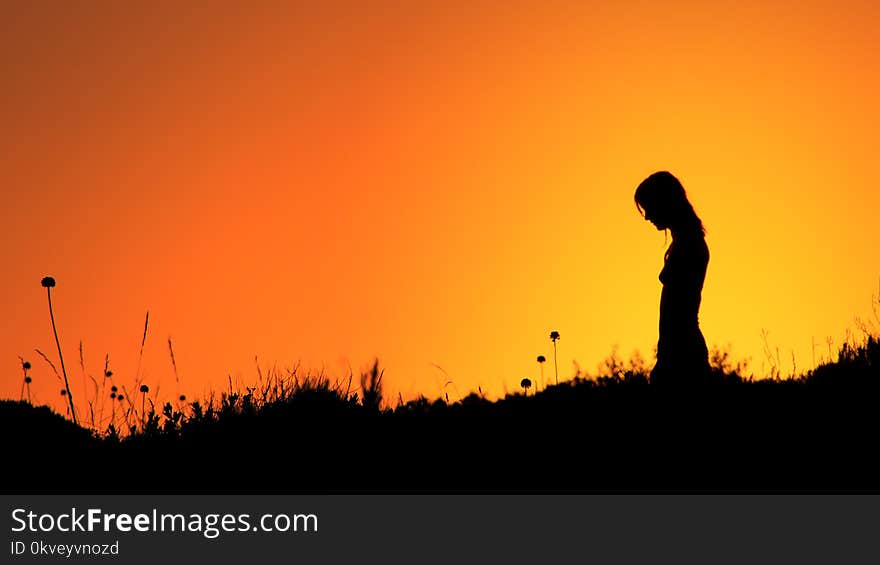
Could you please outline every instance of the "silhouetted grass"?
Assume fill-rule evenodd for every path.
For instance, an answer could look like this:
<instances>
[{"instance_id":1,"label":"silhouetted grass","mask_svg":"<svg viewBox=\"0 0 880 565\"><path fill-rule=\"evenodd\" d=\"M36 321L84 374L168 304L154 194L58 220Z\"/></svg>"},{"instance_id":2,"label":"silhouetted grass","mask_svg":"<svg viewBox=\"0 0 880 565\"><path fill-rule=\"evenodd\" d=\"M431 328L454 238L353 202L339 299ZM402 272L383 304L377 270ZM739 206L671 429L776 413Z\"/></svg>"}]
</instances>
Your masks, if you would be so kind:
<instances>
[{"instance_id":1,"label":"silhouetted grass","mask_svg":"<svg viewBox=\"0 0 880 565\"><path fill-rule=\"evenodd\" d=\"M382 401L382 372L377 361L360 376L361 389L352 391L353 375L333 381L323 375L302 374L301 369L258 371L259 382L236 390L230 380L228 390L201 400L147 408L143 391L141 413L121 431L112 422L103 433L85 430L48 411L20 402L0 403L5 429L22 430L7 436L4 452L11 455L16 483L51 491L53 486L41 483L33 462L59 464L50 453L76 454L72 485L90 491L138 486L145 491L238 489L247 491L412 489L438 491L450 489L512 490L699 489L880 489L880 467L874 456L880 424L876 415L880 392L880 339L869 335L862 344L841 346L837 359L796 378L755 380L739 376L726 354L715 352L713 380L698 388L659 388L648 383L644 361L636 358L625 364L612 354L597 377L578 377L527 395L518 392L493 402L474 392L455 402L422 397L390 407Z\"/></svg>"}]
</instances>

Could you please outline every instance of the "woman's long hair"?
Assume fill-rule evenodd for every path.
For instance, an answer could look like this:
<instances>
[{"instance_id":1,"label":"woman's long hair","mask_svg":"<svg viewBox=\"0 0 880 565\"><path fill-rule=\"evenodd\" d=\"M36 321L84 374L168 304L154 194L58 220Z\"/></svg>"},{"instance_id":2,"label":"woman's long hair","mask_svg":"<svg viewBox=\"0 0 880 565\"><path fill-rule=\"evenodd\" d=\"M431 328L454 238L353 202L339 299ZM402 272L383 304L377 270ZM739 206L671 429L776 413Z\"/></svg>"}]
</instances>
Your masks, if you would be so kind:
<instances>
[{"instance_id":1,"label":"woman's long hair","mask_svg":"<svg viewBox=\"0 0 880 565\"><path fill-rule=\"evenodd\" d=\"M684 188L679 180L668 171L660 171L652 174L640 183L636 190L634 198L636 206L640 213L645 216L647 210L663 209L669 220L669 224L700 235L705 236L706 231L700 219L688 199Z\"/></svg>"}]
</instances>

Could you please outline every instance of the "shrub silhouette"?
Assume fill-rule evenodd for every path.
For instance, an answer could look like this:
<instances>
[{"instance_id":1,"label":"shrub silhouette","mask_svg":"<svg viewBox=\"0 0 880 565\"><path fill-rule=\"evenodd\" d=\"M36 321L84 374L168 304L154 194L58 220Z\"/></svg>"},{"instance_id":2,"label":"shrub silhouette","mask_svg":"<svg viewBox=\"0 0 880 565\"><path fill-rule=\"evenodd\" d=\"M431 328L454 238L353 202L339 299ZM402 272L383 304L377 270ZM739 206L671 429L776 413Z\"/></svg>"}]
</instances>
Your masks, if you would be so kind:
<instances>
[{"instance_id":1,"label":"shrub silhouette","mask_svg":"<svg viewBox=\"0 0 880 565\"><path fill-rule=\"evenodd\" d=\"M371 369L366 372L362 373L361 378L362 404L365 409L375 412L379 411L382 400L382 378L384 374L384 370L380 371L378 358L376 359Z\"/></svg>"}]
</instances>

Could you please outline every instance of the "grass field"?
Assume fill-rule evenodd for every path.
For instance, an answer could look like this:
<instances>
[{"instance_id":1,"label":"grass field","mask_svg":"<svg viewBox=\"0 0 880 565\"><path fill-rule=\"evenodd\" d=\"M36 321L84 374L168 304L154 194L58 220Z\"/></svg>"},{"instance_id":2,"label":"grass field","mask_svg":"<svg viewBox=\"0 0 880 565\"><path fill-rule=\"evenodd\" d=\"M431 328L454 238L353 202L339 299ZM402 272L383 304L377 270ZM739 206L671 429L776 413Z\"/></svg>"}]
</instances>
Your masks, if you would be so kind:
<instances>
[{"instance_id":1,"label":"grass field","mask_svg":"<svg viewBox=\"0 0 880 565\"><path fill-rule=\"evenodd\" d=\"M836 359L796 378L748 380L718 361L712 381L699 388L659 388L650 384L643 371L610 364L606 375L590 379L577 378L536 392L528 389L491 402L475 392L453 403L444 398L389 402L382 398L382 374L378 361L355 384L351 377L337 381L291 372L261 375L258 384L199 401L179 401L151 408L144 393L127 404L128 416L116 415L117 425L99 431L78 425L47 408L14 401L0 401L5 459L9 470L7 489L46 492L168 492L388 491L721 490L880 490L880 468L875 453L880 433L880 340L870 335L859 345L843 345Z\"/></svg>"}]
</instances>

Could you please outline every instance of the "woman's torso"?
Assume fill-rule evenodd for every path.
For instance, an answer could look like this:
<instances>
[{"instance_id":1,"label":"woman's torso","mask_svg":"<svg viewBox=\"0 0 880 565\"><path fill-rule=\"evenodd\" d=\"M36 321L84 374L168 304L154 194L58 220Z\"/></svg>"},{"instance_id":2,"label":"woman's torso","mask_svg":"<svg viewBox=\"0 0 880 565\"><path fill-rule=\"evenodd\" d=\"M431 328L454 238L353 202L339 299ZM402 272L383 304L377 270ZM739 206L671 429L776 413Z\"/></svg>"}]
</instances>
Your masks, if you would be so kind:
<instances>
[{"instance_id":1,"label":"woman's torso","mask_svg":"<svg viewBox=\"0 0 880 565\"><path fill-rule=\"evenodd\" d=\"M706 274L709 258L709 251L704 238L699 236L675 238L668 250L664 266L659 278L663 284L660 308L660 336L661 342L695 339L697 333L702 341L702 336L699 332L698 314L701 301L701 294Z\"/></svg>"}]
</instances>

